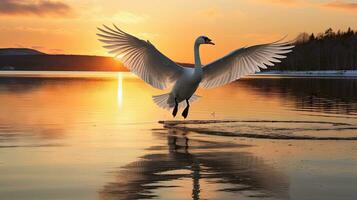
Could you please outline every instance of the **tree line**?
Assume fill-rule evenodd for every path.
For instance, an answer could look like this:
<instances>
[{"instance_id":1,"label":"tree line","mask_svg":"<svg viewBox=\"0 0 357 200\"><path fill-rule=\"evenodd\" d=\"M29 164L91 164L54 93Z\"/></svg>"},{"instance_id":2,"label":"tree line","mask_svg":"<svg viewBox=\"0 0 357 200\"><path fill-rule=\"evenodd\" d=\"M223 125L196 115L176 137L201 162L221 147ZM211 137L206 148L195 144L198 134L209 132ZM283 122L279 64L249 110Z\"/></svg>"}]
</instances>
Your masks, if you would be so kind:
<instances>
[{"instance_id":1,"label":"tree line","mask_svg":"<svg viewBox=\"0 0 357 200\"><path fill-rule=\"evenodd\" d=\"M346 31L342 31L338 30L337 33L330 28L323 33L320 33L315 36L314 34L302 33L296 38L295 43L296 46L286 59L276 65L274 69L281 70L353 70L357 70L357 31L355 31L350 28Z\"/></svg>"}]
</instances>

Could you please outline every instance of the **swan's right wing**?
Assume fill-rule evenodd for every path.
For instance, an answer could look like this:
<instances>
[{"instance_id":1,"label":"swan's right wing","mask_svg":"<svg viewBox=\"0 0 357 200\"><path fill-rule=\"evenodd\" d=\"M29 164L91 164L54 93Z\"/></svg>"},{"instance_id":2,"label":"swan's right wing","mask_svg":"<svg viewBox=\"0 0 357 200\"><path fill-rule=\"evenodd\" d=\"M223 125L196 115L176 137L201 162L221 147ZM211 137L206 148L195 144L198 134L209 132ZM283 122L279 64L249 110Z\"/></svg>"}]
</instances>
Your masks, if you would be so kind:
<instances>
[{"instance_id":1,"label":"swan's right wing","mask_svg":"<svg viewBox=\"0 0 357 200\"><path fill-rule=\"evenodd\" d=\"M159 51L149 42L144 41L124 32L115 26L115 24L113 29L104 25L104 28L97 28L101 33L96 34L100 37L100 41L106 44L108 44L103 47L111 51L108 53L114 53L116 58L124 63L124 65L146 82L156 88L161 89L165 89L170 82L177 80L182 73L184 69L173 61L168 58Z\"/></svg>"}]
</instances>

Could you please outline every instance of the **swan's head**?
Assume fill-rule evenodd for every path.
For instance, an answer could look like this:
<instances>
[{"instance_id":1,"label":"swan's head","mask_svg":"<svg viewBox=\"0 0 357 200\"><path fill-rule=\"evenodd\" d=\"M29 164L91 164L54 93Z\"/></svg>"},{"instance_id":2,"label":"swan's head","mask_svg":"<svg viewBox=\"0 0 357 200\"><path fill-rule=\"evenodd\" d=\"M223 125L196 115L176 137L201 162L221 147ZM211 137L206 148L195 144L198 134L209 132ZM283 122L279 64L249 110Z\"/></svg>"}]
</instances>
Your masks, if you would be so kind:
<instances>
[{"instance_id":1,"label":"swan's head","mask_svg":"<svg viewBox=\"0 0 357 200\"><path fill-rule=\"evenodd\" d=\"M215 45L212 41L211 39L210 39L206 36L201 36L197 38L196 41L197 44L208 44Z\"/></svg>"}]
</instances>

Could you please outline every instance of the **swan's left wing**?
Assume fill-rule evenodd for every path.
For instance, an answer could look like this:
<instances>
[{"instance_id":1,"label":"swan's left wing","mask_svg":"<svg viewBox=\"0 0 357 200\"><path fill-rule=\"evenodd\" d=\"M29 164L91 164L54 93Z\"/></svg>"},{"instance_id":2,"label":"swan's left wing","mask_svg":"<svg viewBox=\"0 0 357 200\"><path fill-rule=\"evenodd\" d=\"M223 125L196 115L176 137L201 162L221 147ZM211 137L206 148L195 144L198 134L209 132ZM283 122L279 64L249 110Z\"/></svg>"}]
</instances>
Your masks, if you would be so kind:
<instances>
[{"instance_id":1,"label":"swan's left wing","mask_svg":"<svg viewBox=\"0 0 357 200\"><path fill-rule=\"evenodd\" d=\"M109 53L113 53L124 65L146 82L156 88L161 89L165 89L168 83L175 81L182 73L184 69L180 66L168 58L159 51L148 41L144 41L124 32L115 26L115 24L113 29L104 25L104 28L98 28L98 30L102 32L97 34L100 38L99 40L107 45L103 46L107 49L110 50Z\"/></svg>"},{"instance_id":2,"label":"swan's left wing","mask_svg":"<svg viewBox=\"0 0 357 200\"><path fill-rule=\"evenodd\" d=\"M201 82L201 87L208 88L212 88L220 86L229 83L238 79L243 76L255 73L260 71L260 68L266 69L268 66L272 66L276 63L281 61L279 59L285 58L284 54L291 52L293 47L290 42L282 43L279 41L271 43L253 46L245 48L238 49L223 57L203 67L203 78Z\"/></svg>"}]
</instances>

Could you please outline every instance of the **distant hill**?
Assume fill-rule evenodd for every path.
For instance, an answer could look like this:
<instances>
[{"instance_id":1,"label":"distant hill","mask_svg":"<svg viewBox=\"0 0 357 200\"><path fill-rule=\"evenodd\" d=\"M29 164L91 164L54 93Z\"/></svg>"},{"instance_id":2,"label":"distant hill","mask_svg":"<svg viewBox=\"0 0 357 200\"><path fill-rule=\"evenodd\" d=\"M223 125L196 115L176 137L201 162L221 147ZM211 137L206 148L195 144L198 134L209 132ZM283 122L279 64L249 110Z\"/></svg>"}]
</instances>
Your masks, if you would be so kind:
<instances>
[{"instance_id":1,"label":"distant hill","mask_svg":"<svg viewBox=\"0 0 357 200\"><path fill-rule=\"evenodd\" d=\"M44 53L33 49L27 48L2 48L0 51L0 70L22 70L37 71L41 70L48 71L128 71L121 63L110 57L97 56L77 55L53 55Z\"/></svg>"},{"instance_id":2,"label":"distant hill","mask_svg":"<svg viewBox=\"0 0 357 200\"><path fill-rule=\"evenodd\" d=\"M26 48L0 48L0 55L45 55L45 53L32 49Z\"/></svg>"},{"instance_id":3,"label":"distant hill","mask_svg":"<svg viewBox=\"0 0 357 200\"><path fill-rule=\"evenodd\" d=\"M111 57L99 56L77 55L57 55L47 54L40 52L36 50L24 48L8 48L4 49L0 49L0 70L18 70L41 71L128 71L128 69L120 62ZM191 67L194 65L190 64L180 63L182 65L187 67Z\"/></svg>"},{"instance_id":4,"label":"distant hill","mask_svg":"<svg viewBox=\"0 0 357 200\"><path fill-rule=\"evenodd\" d=\"M55 55L42 54L38 55L0 55L0 70L18 70L41 71L128 71L122 64L111 57L96 56L74 55Z\"/></svg>"}]
</instances>

